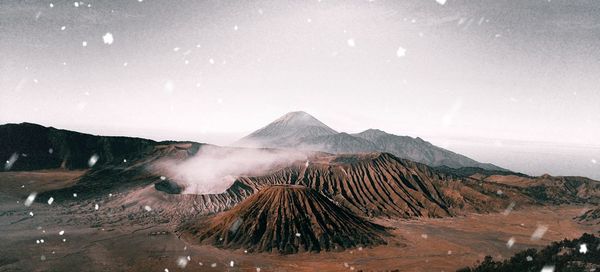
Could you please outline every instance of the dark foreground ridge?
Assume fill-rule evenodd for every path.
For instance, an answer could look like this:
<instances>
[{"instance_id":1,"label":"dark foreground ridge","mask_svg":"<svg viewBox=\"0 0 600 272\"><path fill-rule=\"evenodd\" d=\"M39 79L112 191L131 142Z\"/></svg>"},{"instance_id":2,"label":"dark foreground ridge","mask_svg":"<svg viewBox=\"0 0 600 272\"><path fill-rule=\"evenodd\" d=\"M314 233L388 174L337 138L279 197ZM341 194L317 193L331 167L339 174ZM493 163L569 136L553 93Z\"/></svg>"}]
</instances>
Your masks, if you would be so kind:
<instances>
[{"instance_id":1,"label":"dark foreground ridge","mask_svg":"<svg viewBox=\"0 0 600 272\"><path fill-rule=\"evenodd\" d=\"M286 254L308 251L314 252L340 250L353 247L378 245L387 243L382 237L387 235L385 228L379 225L368 222L339 206L315 190L306 187L295 185L277 185L264 188L230 210L206 220L202 220L185 224L180 228L180 232L198 242L211 244L220 248L237 249L241 248L253 252L275 252Z\"/></svg>"},{"instance_id":2,"label":"dark foreground ridge","mask_svg":"<svg viewBox=\"0 0 600 272\"><path fill-rule=\"evenodd\" d=\"M462 272L485 272L498 271L502 272L523 271L541 271L545 267L547 268L554 267L553 271L598 271L600 268L600 238L592 234L586 234L577 239L555 242L543 249L539 251L535 249L528 249L520 252L511 258L504 261L494 261L491 256L486 256L484 260L477 266L472 268L465 268L458 271Z\"/></svg>"}]
</instances>

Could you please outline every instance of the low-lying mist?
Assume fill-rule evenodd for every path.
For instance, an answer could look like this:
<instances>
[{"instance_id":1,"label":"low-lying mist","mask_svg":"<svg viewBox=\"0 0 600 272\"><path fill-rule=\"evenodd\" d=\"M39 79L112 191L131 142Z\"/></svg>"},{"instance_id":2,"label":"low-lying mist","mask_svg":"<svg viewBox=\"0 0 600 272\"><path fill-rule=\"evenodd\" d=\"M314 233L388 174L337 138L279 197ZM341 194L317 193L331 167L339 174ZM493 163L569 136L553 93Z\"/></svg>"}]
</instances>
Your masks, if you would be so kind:
<instances>
[{"instance_id":1,"label":"low-lying mist","mask_svg":"<svg viewBox=\"0 0 600 272\"><path fill-rule=\"evenodd\" d=\"M185 186L183 193L194 194L204 194L221 193L231 186L238 176L245 176L260 175L272 169L279 167L288 165L296 161L304 161L308 158L305 153L297 151L287 150L243 148L234 148L211 146L202 146L195 156L183 161L172 159L160 161L155 165L167 178Z\"/></svg>"}]
</instances>

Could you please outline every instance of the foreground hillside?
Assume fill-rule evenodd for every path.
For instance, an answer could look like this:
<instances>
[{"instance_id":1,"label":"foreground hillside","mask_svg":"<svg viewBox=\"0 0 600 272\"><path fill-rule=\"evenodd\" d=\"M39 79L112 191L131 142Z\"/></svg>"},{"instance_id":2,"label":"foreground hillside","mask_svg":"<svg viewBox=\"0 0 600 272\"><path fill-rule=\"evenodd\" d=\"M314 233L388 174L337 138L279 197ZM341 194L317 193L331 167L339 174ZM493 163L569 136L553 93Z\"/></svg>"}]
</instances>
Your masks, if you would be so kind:
<instances>
[{"instance_id":1,"label":"foreground hillside","mask_svg":"<svg viewBox=\"0 0 600 272\"><path fill-rule=\"evenodd\" d=\"M512 257L503 261L494 261L491 256L487 256L478 266L459 270L461 272L488 272L497 271L501 272L524 271L563 271L567 272L572 271L595 271L600 269L600 238L592 234L587 233L578 238L570 240L565 239L559 242L555 242L539 251L533 248L522 251L516 254Z\"/></svg>"}]
</instances>

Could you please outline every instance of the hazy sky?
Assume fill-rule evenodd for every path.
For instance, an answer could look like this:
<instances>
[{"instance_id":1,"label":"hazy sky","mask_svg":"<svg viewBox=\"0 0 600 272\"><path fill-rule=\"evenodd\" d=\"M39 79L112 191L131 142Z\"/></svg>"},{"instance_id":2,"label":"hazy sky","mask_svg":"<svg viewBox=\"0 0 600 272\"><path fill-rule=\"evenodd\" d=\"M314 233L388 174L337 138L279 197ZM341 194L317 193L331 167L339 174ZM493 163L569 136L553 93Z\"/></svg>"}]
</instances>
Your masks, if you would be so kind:
<instances>
[{"instance_id":1,"label":"hazy sky","mask_svg":"<svg viewBox=\"0 0 600 272\"><path fill-rule=\"evenodd\" d=\"M477 1L473 0L449 0L443 5L433 0L391 1L185 1L181 0L62 1L0 1L0 123L25 121L99 134L139 136L157 139L186 139L224 144L258 128L291 110L305 110L338 131L357 132L369 128L378 128L395 134L419 136L475 158L505 165L514 159L507 160L491 147L502 147L511 142L550 142L581 149L581 167L600 173L600 136L600 1L548 0Z\"/></svg>"}]
</instances>

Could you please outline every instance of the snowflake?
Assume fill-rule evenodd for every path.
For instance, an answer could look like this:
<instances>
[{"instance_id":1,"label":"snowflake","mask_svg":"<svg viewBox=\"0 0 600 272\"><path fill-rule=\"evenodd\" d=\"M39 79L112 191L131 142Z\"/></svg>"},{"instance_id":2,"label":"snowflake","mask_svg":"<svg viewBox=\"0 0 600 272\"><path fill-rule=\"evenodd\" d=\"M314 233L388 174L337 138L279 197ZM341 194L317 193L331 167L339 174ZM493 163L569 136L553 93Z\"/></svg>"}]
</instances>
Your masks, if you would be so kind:
<instances>
[{"instance_id":1,"label":"snowflake","mask_svg":"<svg viewBox=\"0 0 600 272\"><path fill-rule=\"evenodd\" d=\"M347 45L350 47L355 47L355 40L352 38L351 38L347 40Z\"/></svg>"},{"instance_id":2,"label":"snowflake","mask_svg":"<svg viewBox=\"0 0 600 272\"><path fill-rule=\"evenodd\" d=\"M547 265L543 267L541 271L542 272L554 272L555 268L555 267L551 265Z\"/></svg>"},{"instance_id":3,"label":"snowflake","mask_svg":"<svg viewBox=\"0 0 600 272\"><path fill-rule=\"evenodd\" d=\"M540 240L544 235L548 229L548 227L544 225L539 225L536 230L535 230L531 236L531 240Z\"/></svg>"},{"instance_id":4,"label":"snowflake","mask_svg":"<svg viewBox=\"0 0 600 272\"><path fill-rule=\"evenodd\" d=\"M37 195L37 193L36 192L32 192L27 198L24 203L24 205L28 207L31 206L35 199Z\"/></svg>"},{"instance_id":5,"label":"snowflake","mask_svg":"<svg viewBox=\"0 0 600 272\"><path fill-rule=\"evenodd\" d=\"M53 197L50 197L47 202L49 206L50 205L53 203L54 199Z\"/></svg>"},{"instance_id":6,"label":"snowflake","mask_svg":"<svg viewBox=\"0 0 600 272\"><path fill-rule=\"evenodd\" d=\"M65 231L63 230L62 229L59 233L60 236L64 235Z\"/></svg>"},{"instance_id":7,"label":"snowflake","mask_svg":"<svg viewBox=\"0 0 600 272\"><path fill-rule=\"evenodd\" d=\"M82 44L83 47L87 47L87 41L83 41Z\"/></svg>"},{"instance_id":8,"label":"snowflake","mask_svg":"<svg viewBox=\"0 0 600 272\"><path fill-rule=\"evenodd\" d=\"M448 1L444 0L436 0L437 3L441 5L443 5Z\"/></svg>"},{"instance_id":9,"label":"snowflake","mask_svg":"<svg viewBox=\"0 0 600 272\"><path fill-rule=\"evenodd\" d=\"M114 42L114 40L113 36L110 32L106 32L108 33L105 33L102 37L104 43L110 45Z\"/></svg>"},{"instance_id":10,"label":"snowflake","mask_svg":"<svg viewBox=\"0 0 600 272\"><path fill-rule=\"evenodd\" d=\"M406 49L400 46L397 50L396 53L397 57L404 57L406 54Z\"/></svg>"},{"instance_id":11,"label":"snowflake","mask_svg":"<svg viewBox=\"0 0 600 272\"><path fill-rule=\"evenodd\" d=\"M181 268L185 268L187 266L188 262L187 258L185 257L179 257L177 261L177 266L179 266Z\"/></svg>"},{"instance_id":12,"label":"snowflake","mask_svg":"<svg viewBox=\"0 0 600 272\"><path fill-rule=\"evenodd\" d=\"M588 249L587 250L587 245L585 244L581 244L579 250L580 253L585 254L587 253Z\"/></svg>"},{"instance_id":13,"label":"snowflake","mask_svg":"<svg viewBox=\"0 0 600 272\"><path fill-rule=\"evenodd\" d=\"M98 161L99 157L97 154L93 154L88 161L88 163L89 167L93 167L96 163Z\"/></svg>"},{"instance_id":14,"label":"snowflake","mask_svg":"<svg viewBox=\"0 0 600 272\"><path fill-rule=\"evenodd\" d=\"M507 248L509 248L509 249L513 246L515 242L515 238L513 237L511 237L506 244Z\"/></svg>"},{"instance_id":15,"label":"snowflake","mask_svg":"<svg viewBox=\"0 0 600 272\"><path fill-rule=\"evenodd\" d=\"M94 208L95 210L99 210L99 205L97 204L95 204Z\"/></svg>"}]
</instances>

